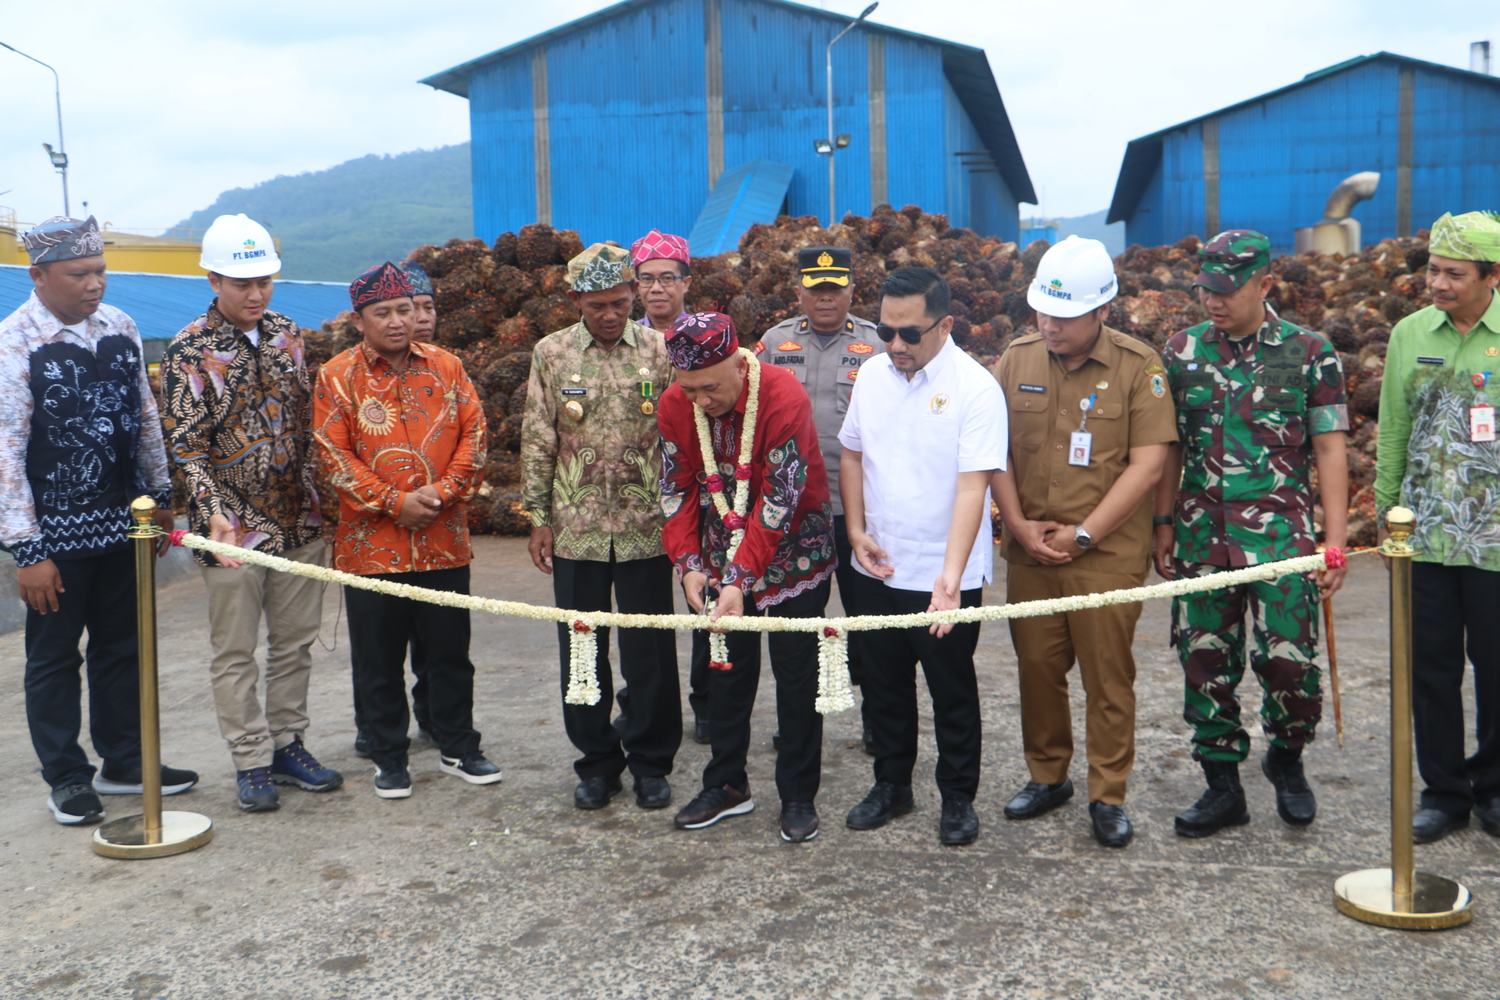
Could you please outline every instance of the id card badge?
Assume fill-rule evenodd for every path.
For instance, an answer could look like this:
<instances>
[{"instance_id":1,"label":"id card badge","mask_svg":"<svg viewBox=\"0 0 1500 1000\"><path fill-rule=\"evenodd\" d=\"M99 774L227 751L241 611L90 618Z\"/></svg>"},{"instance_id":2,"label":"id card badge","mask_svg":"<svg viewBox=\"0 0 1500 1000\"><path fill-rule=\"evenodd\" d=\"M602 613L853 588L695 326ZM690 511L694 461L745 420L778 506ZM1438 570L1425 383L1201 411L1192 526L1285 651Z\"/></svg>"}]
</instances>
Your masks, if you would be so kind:
<instances>
[{"instance_id":1,"label":"id card badge","mask_svg":"<svg viewBox=\"0 0 1500 1000\"><path fill-rule=\"evenodd\" d=\"M1478 405L1470 408L1470 428L1471 442L1477 443L1492 442L1497 440L1495 407L1488 405Z\"/></svg>"},{"instance_id":2,"label":"id card badge","mask_svg":"<svg viewBox=\"0 0 1500 1000\"><path fill-rule=\"evenodd\" d=\"M1087 467L1090 463L1092 436L1090 432L1080 432L1072 432L1070 440L1068 465ZM1493 441L1493 422L1491 430Z\"/></svg>"}]
</instances>

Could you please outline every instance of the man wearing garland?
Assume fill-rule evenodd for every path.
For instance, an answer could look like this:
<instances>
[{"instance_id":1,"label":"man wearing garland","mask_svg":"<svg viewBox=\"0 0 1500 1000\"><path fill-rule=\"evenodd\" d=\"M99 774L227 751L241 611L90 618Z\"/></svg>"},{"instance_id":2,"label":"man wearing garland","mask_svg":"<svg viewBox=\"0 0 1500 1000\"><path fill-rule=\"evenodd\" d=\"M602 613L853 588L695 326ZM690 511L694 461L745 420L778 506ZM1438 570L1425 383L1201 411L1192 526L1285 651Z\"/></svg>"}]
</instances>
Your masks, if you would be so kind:
<instances>
[{"instance_id":1,"label":"man wearing garland","mask_svg":"<svg viewBox=\"0 0 1500 1000\"><path fill-rule=\"evenodd\" d=\"M522 429L522 503L534 523L528 550L537 569L552 576L557 607L586 611L610 611L612 590L620 613L669 615L673 610L673 572L661 544L660 457L655 406L671 376L662 333L628 319L637 292L627 252L614 244L593 244L568 263L569 296L583 319L540 340L533 350ZM577 809L601 809L622 790L621 773L629 768L639 808L662 809L672 800L668 777L682 737L682 717L674 633L664 629L619 629L620 670L632 693L630 713L622 712L619 731L610 724L613 676L608 653L608 629L599 629L594 664L602 697L594 705L562 704L566 734L582 755L573 765L579 779L573 798ZM558 623L563 694L567 693L571 662L569 627Z\"/></svg>"},{"instance_id":2,"label":"man wearing garland","mask_svg":"<svg viewBox=\"0 0 1500 1000\"><path fill-rule=\"evenodd\" d=\"M1315 553L1313 471L1316 467L1327 545L1341 549L1346 543L1347 492L1345 379L1337 353L1325 338L1281 319L1264 298L1275 282L1270 272L1270 240L1256 231L1230 230L1200 247L1197 292L1210 320L1170 337L1162 355L1167 385L1175 400L1180 445L1173 445L1155 496L1155 561L1164 579L1188 578ZM1321 584L1312 574L1299 574L1174 598L1172 634L1185 675L1184 718L1193 728L1193 755L1204 771L1208 788L1193 806L1174 819L1177 834L1198 839L1250 821L1238 768L1251 746L1236 693L1247 660L1262 685L1261 724L1270 742L1260 767L1275 788L1279 816L1296 828L1315 820L1316 800L1303 772L1302 748L1313 739L1322 704L1316 663L1319 600L1339 589L1345 569L1328 570ZM1248 613L1255 647L1247 649L1244 624Z\"/></svg>"},{"instance_id":3,"label":"man wearing garland","mask_svg":"<svg viewBox=\"0 0 1500 1000\"><path fill-rule=\"evenodd\" d=\"M865 579L855 568L847 533L838 477L842 447L839 436L861 366L877 355L876 325L850 313L854 292L852 251L834 246L815 246L798 250L796 290L801 314L768 329L754 349L762 361L790 371L802 382L812 402L822 455L830 470L829 487L839 563L835 574L841 602L846 615L862 614L859 598ZM856 686L862 682L864 642L854 642L850 646L849 678ZM874 754L873 738L868 719L868 701L862 701L862 743L865 753Z\"/></svg>"},{"instance_id":4,"label":"man wearing garland","mask_svg":"<svg viewBox=\"0 0 1500 1000\"><path fill-rule=\"evenodd\" d=\"M1441 217L1432 225L1425 279L1433 304L1402 319L1392 331L1381 389L1376 498L1382 518L1391 506L1404 505L1416 513L1412 569L1414 645L1412 686L1417 763L1424 785L1412 828L1415 842L1428 844L1468 825L1472 814L1490 836L1500 836L1500 576L1500 445L1494 425L1500 390L1500 213L1471 212ZM1466 759L1463 687L1466 659L1473 664L1476 751Z\"/></svg>"},{"instance_id":5,"label":"man wearing garland","mask_svg":"<svg viewBox=\"0 0 1500 1000\"><path fill-rule=\"evenodd\" d=\"M478 488L486 449L485 420L474 389L457 358L434 345L411 342L413 288L405 273L388 261L361 274L350 286L353 321L364 340L321 366L314 395L314 434L340 498L340 516L333 544L335 569L391 583L468 595L470 551L467 504ZM480 752L480 735L473 727L473 665L469 658L470 611L350 586L345 589L352 668L377 770L374 791L384 799L406 798L412 794L404 663L409 640L419 635L428 652L431 733L440 753L439 770L475 785L501 781L501 771Z\"/></svg>"},{"instance_id":6,"label":"man wearing garland","mask_svg":"<svg viewBox=\"0 0 1500 1000\"><path fill-rule=\"evenodd\" d=\"M667 518L662 543L681 576L689 605L698 612L712 601L710 620L753 613L778 617L819 617L824 613L836 558L826 476L809 398L795 377L741 350L732 320L719 313L698 313L678 322L665 345L678 380L662 395L659 419L663 443L662 506ZM728 632L722 654L709 664L708 703L712 755L703 775L703 791L674 818L677 828L698 829L754 809L746 769L751 713L760 674L760 635L755 632ZM818 835L818 819L814 803L820 780L822 721L815 708L818 684L818 636L800 632L771 632L768 638L783 747L775 765L783 840L804 842Z\"/></svg>"},{"instance_id":7,"label":"man wearing garland","mask_svg":"<svg viewBox=\"0 0 1500 1000\"><path fill-rule=\"evenodd\" d=\"M14 557L18 595L26 604L24 687L28 727L50 793L46 804L58 824L95 823L105 815L99 794L142 794L135 571L129 503L143 493L158 502L157 526L171 530L170 485L158 411L147 379L138 329L128 315L102 302L107 284L103 242L96 222L54 216L23 236L34 286L31 296L0 324L0 489L7 501L0 513L0 545ZM79 642L86 629L91 741L103 764L99 778L78 740L81 724ZM197 783L197 773L163 766L162 794L182 793Z\"/></svg>"},{"instance_id":8,"label":"man wearing garland","mask_svg":"<svg viewBox=\"0 0 1500 1000\"><path fill-rule=\"evenodd\" d=\"M319 501L314 481L311 380L304 362L304 341L295 321L268 308L281 263L266 228L243 215L220 215L204 235L201 261L215 295L207 310L176 335L161 361L162 387L171 452L187 485L189 522L193 531L212 540L320 566L327 565ZM238 808L251 813L279 808L278 783L323 793L340 787L343 776L318 762L304 745L313 643L320 629L323 583L197 551L208 607L212 659L209 672L219 724L236 769ZM255 653L263 616L267 638L263 690Z\"/></svg>"}]
</instances>

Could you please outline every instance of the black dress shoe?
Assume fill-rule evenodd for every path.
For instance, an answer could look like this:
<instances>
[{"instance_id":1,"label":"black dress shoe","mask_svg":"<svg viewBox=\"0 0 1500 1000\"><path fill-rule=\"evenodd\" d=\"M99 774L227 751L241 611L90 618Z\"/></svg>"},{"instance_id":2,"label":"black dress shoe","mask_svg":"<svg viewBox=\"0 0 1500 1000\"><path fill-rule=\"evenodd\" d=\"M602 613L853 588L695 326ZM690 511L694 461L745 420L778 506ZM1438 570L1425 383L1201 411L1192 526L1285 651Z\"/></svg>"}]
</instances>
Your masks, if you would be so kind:
<instances>
[{"instance_id":1,"label":"black dress shoe","mask_svg":"<svg viewBox=\"0 0 1500 1000\"><path fill-rule=\"evenodd\" d=\"M1133 837L1133 828L1122 806L1095 801L1088 804L1093 834L1100 844L1107 847L1122 848L1128 845Z\"/></svg>"},{"instance_id":2,"label":"black dress shoe","mask_svg":"<svg viewBox=\"0 0 1500 1000\"><path fill-rule=\"evenodd\" d=\"M976 840L979 828L979 822L971 801L966 797L954 794L943 796L941 817L939 825L940 843L946 846L958 846L970 844Z\"/></svg>"},{"instance_id":3,"label":"black dress shoe","mask_svg":"<svg viewBox=\"0 0 1500 1000\"><path fill-rule=\"evenodd\" d=\"M780 819L780 827L782 840L793 843L805 842L817 837L819 821L814 804L810 802L788 802L783 804Z\"/></svg>"},{"instance_id":4,"label":"black dress shoe","mask_svg":"<svg viewBox=\"0 0 1500 1000\"><path fill-rule=\"evenodd\" d=\"M1467 828L1469 824L1469 817L1452 814L1436 808L1420 808L1413 818L1413 838L1415 843L1424 844L1439 841L1450 832Z\"/></svg>"},{"instance_id":5,"label":"black dress shoe","mask_svg":"<svg viewBox=\"0 0 1500 1000\"><path fill-rule=\"evenodd\" d=\"M1274 746L1262 756L1261 766L1262 772L1275 787L1278 813L1285 822L1296 827L1304 827L1312 823L1316 815L1316 803L1314 794L1305 778L1300 751L1289 751Z\"/></svg>"},{"instance_id":6,"label":"black dress shoe","mask_svg":"<svg viewBox=\"0 0 1500 1000\"><path fill-rule=\"evenodd\" d=\"M634 789L637 805L644 809L662 809L670 803L672 795L670 786L665 776L647 776L634 778Z\"/></svg>"},{"instance_id":7,"label":"black dress shoe","mask_svg":"<svg viewBox=\"0 0 1500 1000\"><path fill-rule=\"evenodd\" d=\"M1500 799L1496 799L1484 804L1476 804L1473 808L1473 814L1479 818L1481 825L1485 832L1492 836L1500 837Z\"/></svg>"},{"instance_id":8,"label":"black dress shoe","mask_svg":"<svg viewBox=\"0 0 1500 1000\"><path fill-rule=\"evenodd\" d=\"M707 718L695 712L694 719L693 739L698 744L703 745L707 745L711 743L711 737L709 725Z\"/></svg>"},{"instance_id":9,"label":"black dress shoe","mask_svg":"<svg viewBox=\"0 0 1500 1000\"><path fill-rule=\"evenodd\" d=\"M1038 817L1068 801L1073 795L1074 789L1070 779L1065 779L1060 783L1052 785L1029 781L1004 807L1005 817L1012 819L1028 819Z\"/></svg>"},{"instance_id":10,"label":"black dress shoe","mask_svg":"<svg viewBox=\"0 0 1500 1000\"><path fill-rule=\"evenodd\" d=\"M618 775L609 777L597 776L582 779L575 789L574 800L576 808L587 810L597 810L607 806L614 795L619 794L623 789L622 783Z\"/></svg>"},{"instance_id":11,"label":"black dress shoe","mask_svg":"<svg viewBox=\"0 0 1500 1000\"><path fill-rule=\"evenodd\" d=\"M886 782L880 782L874 785L866 797L847 814L846 825L854 830L871 830L882 826L894 818L910 813L915 808L910 785L899 786Z\"/></svg>"}]
</instances>

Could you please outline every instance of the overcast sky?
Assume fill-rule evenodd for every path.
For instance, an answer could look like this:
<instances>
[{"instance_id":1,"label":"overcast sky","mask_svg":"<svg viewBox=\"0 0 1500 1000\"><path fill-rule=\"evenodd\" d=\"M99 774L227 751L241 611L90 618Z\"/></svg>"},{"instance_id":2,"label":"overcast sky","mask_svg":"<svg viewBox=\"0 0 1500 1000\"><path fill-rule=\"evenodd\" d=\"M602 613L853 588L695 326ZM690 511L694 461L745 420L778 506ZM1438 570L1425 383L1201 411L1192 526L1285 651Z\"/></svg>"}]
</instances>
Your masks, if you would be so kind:
<instances>
[{"instance_id":1,"label":"overcast sky","mask_svg":"<svg viewBox=\"0 0 1500 1000\"><path fill-rule=\"evenodd\" d=\"M102 0L23 4L10 0L0 21L0 40L57 67L61 85L74 214L86 198L90 211L122 228L165 227L210 204L222 190L329 166L369 153L393 153L468 140L467 101L417 84L416 80L607 6L602 0L391 2L384 0L227 3L179 0L126 3ZM1469 42L1491 38L1500 50L1500 4L1491 0L1256 0L1245 2L1078 0L1046 3L1003 0L883 0L872 21L985 48L1030 172L1048 215L1072 216L1107 207L1127 140L1287 84L1318 68L1381 49L1467 69ZM0 204L14 208L22 221L36 221L61 211L61 186L40 145L58 137L50 72L0 48L0 193ZM864 0L813 0L812 5L855 15Z\"/></svg>"}]
</instances>

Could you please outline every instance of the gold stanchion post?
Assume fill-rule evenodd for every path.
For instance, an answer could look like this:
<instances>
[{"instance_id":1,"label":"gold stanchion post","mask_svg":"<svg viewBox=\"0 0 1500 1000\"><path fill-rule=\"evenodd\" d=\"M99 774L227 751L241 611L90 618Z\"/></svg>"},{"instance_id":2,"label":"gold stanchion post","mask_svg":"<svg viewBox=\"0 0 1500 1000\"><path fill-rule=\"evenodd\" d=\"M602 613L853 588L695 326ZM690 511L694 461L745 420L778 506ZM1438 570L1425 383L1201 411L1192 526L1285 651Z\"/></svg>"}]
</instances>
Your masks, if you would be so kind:
<instances>
[{"instance_id":1,"label":"gold stanchion post","mask_svg":"<svg viewBox=\"0 0 1500 1000\"><path fill-rule=\"evenodd\" d=\"M1416 551L1408 541L1415 527L1415 515L1408 508L1394 507L1387 516L1388 539L1379 550L1390 560L1391 630L1391 784L1392 866L1346 873L1335 881L1335 902L1339 911L1363 922L1400 929L1427 930L1452 928L1468 923L1473 917L1473 898L1468 889L1453 880L1414 869L1412 770L1413 746L1412 697L1412 602L1411 563Z\"/></svg>"},{"instance_id":2,"label":"gold stanchion post","mask_svg":"<svg viewBox=\"0 0 1500 1000\"><path fill-rule=\"evenodd\" d=\"M212 840L212 822L208 817L191 812L162 811L154 549L162 535L154 523L157 506L149 497L139 497L130 505L134 526L129 535L134 541L136 569L140 723L142 748L141 759L143 795L143 813L102 824L94 833L91 844L95 852L106 857L129 859L163 857L190 851Z\"/></svg>"}]
</instances>

